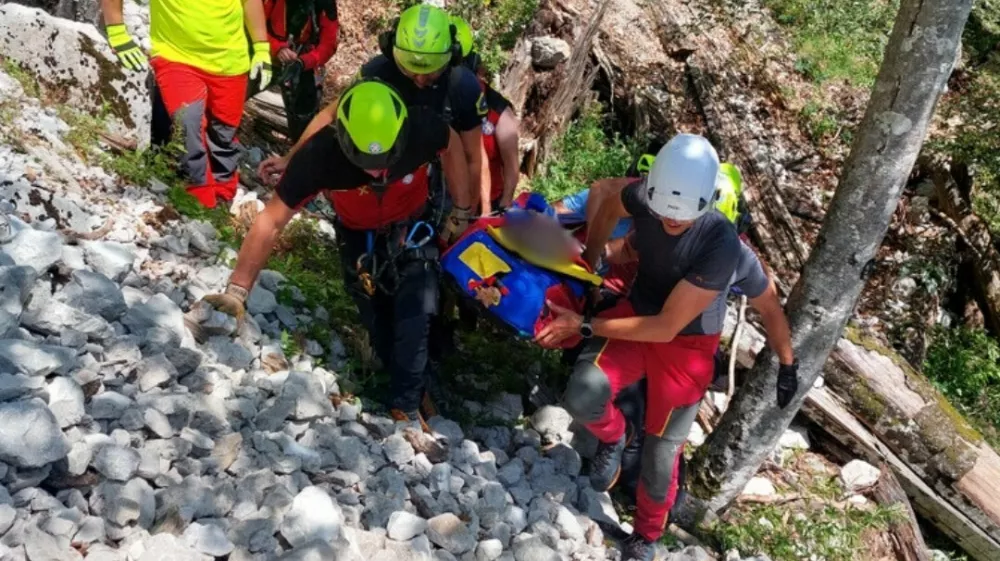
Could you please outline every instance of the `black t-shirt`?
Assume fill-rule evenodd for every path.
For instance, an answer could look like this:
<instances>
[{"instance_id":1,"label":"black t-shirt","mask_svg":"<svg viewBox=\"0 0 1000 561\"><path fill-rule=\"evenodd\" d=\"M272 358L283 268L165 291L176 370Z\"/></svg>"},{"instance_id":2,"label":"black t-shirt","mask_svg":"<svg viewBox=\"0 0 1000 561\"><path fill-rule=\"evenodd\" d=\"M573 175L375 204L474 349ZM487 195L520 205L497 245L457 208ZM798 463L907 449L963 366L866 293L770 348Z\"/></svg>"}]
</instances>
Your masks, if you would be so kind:
<instances>
[{"instance_id":1,"label":"black t-shirt","mask_svg":"<svg viewBox=\"0 0 1000 561\"><path fill-rule=\"evenodd\" d=\"M647 316L659 314L668 296L681 280L685 280L701 288L720 292L719 297L724 302L726 290L734 280L734 272L741 255L740 242L734 226L722 213L713 210L699 217L689 229L677 236L670 235L663 228L661 220L650 208L644 180L638 180L622 190L621 199L626 211L634 217L634 232L632 236L632 245L639 255L637 276L630 294L630 301L637 315ZM715 320L704 322L703 313L681 331L682 335L720 333L722 325ZM713 303L707 310L713 310L717 303Z\"/></svg>"},{"instance_id":2,"label":"black t-shirt","mask_svg":"<svg viewBox=\"0 0 1000 561\"><path fill-rule=\"evenodd\" d=\"M484 88L485 92L485 97L487 109L491 112L494 112L498 115L502 114L507 108L512 107L511 102L504 97L501 93L497 91L487 84Z\"/></svg>"},{"instance_id":3,"label":"black t-shirt","mask_svg":"<svg viewBox=\"0 0 1000 561\"><path fill-rule=\"evenodd\" d=\"M292 208L297 208L324 190L348 190L366 186L372 182L372 176L349 161L340 146L333 126L327 126L308 139L305 143L293 156L276 189L276 193L285 204ZM388 182L399 180L435 158L437 154L447 148L450 132L446 125L432 112L419 108L409 108L409 134L404 153L398 162L389 171Z\"/></svg>"},{"instance_id":4,"label":"black t-shirt","mask_svg":"<svg viewBox=\"0 0 1000 561\"><path fill-rule=\"evenodd\" d=\"M439 116L444 114L446 99L450 99L452 120L451 125L457 132L466 132L481 126L482 119L487 113L486 98L474 73L464 66L454 67L442 73L441 77L431 86L420 88L409 78L401 72L395 62L383 55L378 55L361 68L360 75L364 78L377 78L386 82L397 89L408 107L415 106L431 107Z\"/></svg>"}]
</instances>

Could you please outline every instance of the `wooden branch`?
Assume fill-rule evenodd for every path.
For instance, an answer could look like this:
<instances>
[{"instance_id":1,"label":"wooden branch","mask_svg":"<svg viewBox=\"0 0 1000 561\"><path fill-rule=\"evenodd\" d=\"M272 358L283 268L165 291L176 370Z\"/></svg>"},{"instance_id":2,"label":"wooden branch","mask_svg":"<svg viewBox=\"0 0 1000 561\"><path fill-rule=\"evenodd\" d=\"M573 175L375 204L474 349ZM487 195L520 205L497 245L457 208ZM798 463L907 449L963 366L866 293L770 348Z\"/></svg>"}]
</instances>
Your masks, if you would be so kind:
<instances>
[{"instance_id":1,"label":"wooden branch","mask_svg":"<svg viewBox=\"0 0 1000 561\"><path fill-rule=\"evenodd\" d=\"M752 495L742 495L737 498L738 503L748 504L781 505L801 500L804 498L799 492L786 495L774 495L770 496Z\"/></svg>"},{"instance_id":2,"label":"wooden branch","mask_svg":"<svg viewBox=\"0 0 1000 561\"><path fill-rule=\"evenodd\" d=\"M1000 334L1000 254L995 247L989 228L983 220L974 213L960 191L956 182L949 171L939 169L933 175L934 182L941 208L947 218L946 222L970 249L975 262L973 269L978 291L986 305L983 311L987 325L994 334Z\"/></svg>"},{"instance_id":3,"label":"wooden branch","mask_svg":"<svg viewBox=\"0 0 1000 561\"><path fill-rule=\"evenodd\" d=\"M945 398L919 374L907 367L902 359L872 344L863 345L841 338L824 369L825 387L811 389L801 411L820 428L858 457L876 465L887 463L912 501L915 511L953 540L977 561L994 561L1000 558L1000 455L986 444L950 406ZM747 324L742 347L737 355L741 366L751 367L756 356L766 343L758 326Z\"/></svg>"},{"instance_id":4,"label":"wooden branch","mask_svg":"<svg viewBox=\"0 0 1000 561\"><path fill-rule=\"evenodd\" d=\"M891 544L896 554L896 559L900 561L930 561L931 555L924 540L915 515L908 499L892 470L886 463L881 466L881 474L871 493L874 500L883 506L899 510L902 516L900 520L890 522L888 530Z\"/></svg>"}]
</instances>

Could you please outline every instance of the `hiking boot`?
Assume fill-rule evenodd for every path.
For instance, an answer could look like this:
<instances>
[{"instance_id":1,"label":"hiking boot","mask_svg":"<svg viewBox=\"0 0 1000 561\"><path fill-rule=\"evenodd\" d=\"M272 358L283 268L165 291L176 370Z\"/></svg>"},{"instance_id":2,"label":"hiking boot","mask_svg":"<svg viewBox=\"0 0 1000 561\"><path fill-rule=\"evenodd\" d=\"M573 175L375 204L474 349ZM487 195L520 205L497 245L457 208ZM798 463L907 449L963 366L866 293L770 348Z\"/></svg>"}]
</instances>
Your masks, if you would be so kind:
<instances>
[{"instance_id":1,"label":"hiking boot","mask_svg":"<svg viewBox=\"0 0 1000 561\"><path fill-rule=\"evenodd\" d=\"M592 487L599 492L609 491L616 484L621 472L623 455L634 434L634 430L631 425L627 423L625 433L614 443L599 442L595 456L591 462L590 477Z\"/></svg>"},{"instance_id":2,"label":"hiking boot","mask_svg":"<svg viewBox=\"0 0 1000 561\"><path fill-rule=\"evenodd\" d=\"M650 541L640 535L633 533L622 542L622 561L653 561L655 557L655 542Z\"/></svg>"},{"instance_id":3,"label":"hiking boot","mask_svg":"<svg viewBox=\"0 0 1000 561\"><path fill-rule=\"evenodd\" d=\"M419 410L408 411L404 411L400 409L392 409L390 412L390 416L396 421L401 421L405 422L418 423L423 431L427 433L432 431Z\"/></svg>"}]
</instances>

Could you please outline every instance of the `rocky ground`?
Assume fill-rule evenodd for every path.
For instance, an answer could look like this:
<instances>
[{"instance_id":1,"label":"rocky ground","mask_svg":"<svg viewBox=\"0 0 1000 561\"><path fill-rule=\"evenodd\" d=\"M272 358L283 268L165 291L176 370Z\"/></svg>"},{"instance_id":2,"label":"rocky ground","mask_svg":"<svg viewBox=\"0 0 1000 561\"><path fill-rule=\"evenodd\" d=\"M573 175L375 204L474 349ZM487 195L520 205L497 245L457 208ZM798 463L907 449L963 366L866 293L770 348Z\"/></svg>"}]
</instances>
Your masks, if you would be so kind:
<instances>
[{"instance_id":1,"label":"rocky ground","mask_svg":"<svg viewBox=\"0 0 1000 561\"><path fill-rule=\"evenodd\" d=\"M36 100L27 97L19 83L0 72L0 102L18 107L18 117L0 129L0 198L16 234L0 251L0 559L58 560L259 559L437 559L542 561L607 559L617 556L595 519L616 526L619 520L608 496L591 490L564 411L549 407L535 414L536 428L467 427L440 417L431 420L435 435L361 410L355 402L338 400L337 372L316 366L318 355L333 369L345 358L341 341L308 341L301 356L285 357L280 342L280 330L329 319L324 310L295 305L281 306L275 296L285 279L265 270L249 301L251 316L239 330L233 319L196 304L203 295L223 289L233 255L210 224L182 218L165 207L163 184L132 186L78 158L66 140L70 127ZM691 548L664 554L675 560L705 559L705 550ZM196 321L209 336L199 343L185 324Z\"/></svg>"},{"instance_id":2,"label":"rocky ground","mask_svg":"<svg viewBox=\"0 0 1000 561\"><path fill-rule=\"evenodd\" d=\"M167 204L165 184L132 185L81 159L69 139L72 129L53 107L32 98L17 81L0 71L0 113L13 117L0 121L0 210L10 218L16 235L0 252L0 559L73 559L149 561L172 559L395 561L538 561L618 559L619 555L606 531L630 526L621 520L609 496L592 491L583 468L594 442L573 428L565 411L550 404L524 419L520 396L506 395L489 404L465 404L509 423L501 426L465 426L440 417L430 420L435 434L382 417L341 396L338 372L347 357L342 340L305 340L301 354L285 356L280 334L312 323L329 324L329 312L307 306L305 298L277 272L264 271L249 300L250 317L239 329L233 319L197 304L204 295L223 290L235 255L211 224L182 217ZM816 462L818 471L839 479L845 497L856 497L878 477L878 470L859 461L840 468ZM760 501L788 491L772 471L752 480L744 494ZM778 466L810 445L804 428L787 433L770 464ZM701 561L718 555L695 545L661 550L660 561ZM130 28L143 29L144 14L129 8ZM704 440L704 429L696 425L689 440L695 447ZM711 395L718 409L724 409L725 395ZM242 191L235 207L258 194Z\"/></svg>"}]
</instances>

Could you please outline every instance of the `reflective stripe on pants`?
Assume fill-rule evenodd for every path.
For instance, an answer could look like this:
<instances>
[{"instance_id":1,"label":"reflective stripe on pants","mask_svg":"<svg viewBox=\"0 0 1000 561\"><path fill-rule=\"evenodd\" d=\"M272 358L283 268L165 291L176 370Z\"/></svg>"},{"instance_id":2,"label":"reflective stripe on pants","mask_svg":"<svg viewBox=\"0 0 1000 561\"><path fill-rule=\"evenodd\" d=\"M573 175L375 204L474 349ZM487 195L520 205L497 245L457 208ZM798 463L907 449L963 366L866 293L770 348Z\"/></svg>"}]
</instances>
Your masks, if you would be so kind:
<instances>
[{"instance_id":1,"label":"reflective stripe on pants","mask_svg":"<svg viewBox=\"0 0 1000 561\"><path fill-rule=\"evenodd\" d=\"M236 134L242 115L248 75L228 76L214 75L188 65L169 61L157 56L151 62L159 92L167 112L176 125L181 127L185 152L181 159L181 168L188 186L187 190L206 206L214 208L217 196L230 201L235 194L238 182L238 164L239 148Z\"/></svg>"},{"instance_id":2,"label":"reflective stripe on pants","mask_svg":"<svg viewBox=\"0 0 1000 561\"><path fill-rule=\"evenodd\" d=\"M698 405L712 379L714 367L713 356L719 341L719 334L678 336L668 343L643 343L620 340L595 339L589 342L576 362L562 402L568 412L603 442L610 443L618 440L627 427L625 417L613 402L620 391L645 377L647 381L647 394L644 447L634 529L646 538L655 540L660 537L677 492L676 478L678 457L696 414ZM627 301L623 301L600 317L628 317L635 314Z\"/></svg>"}]
</instances>

